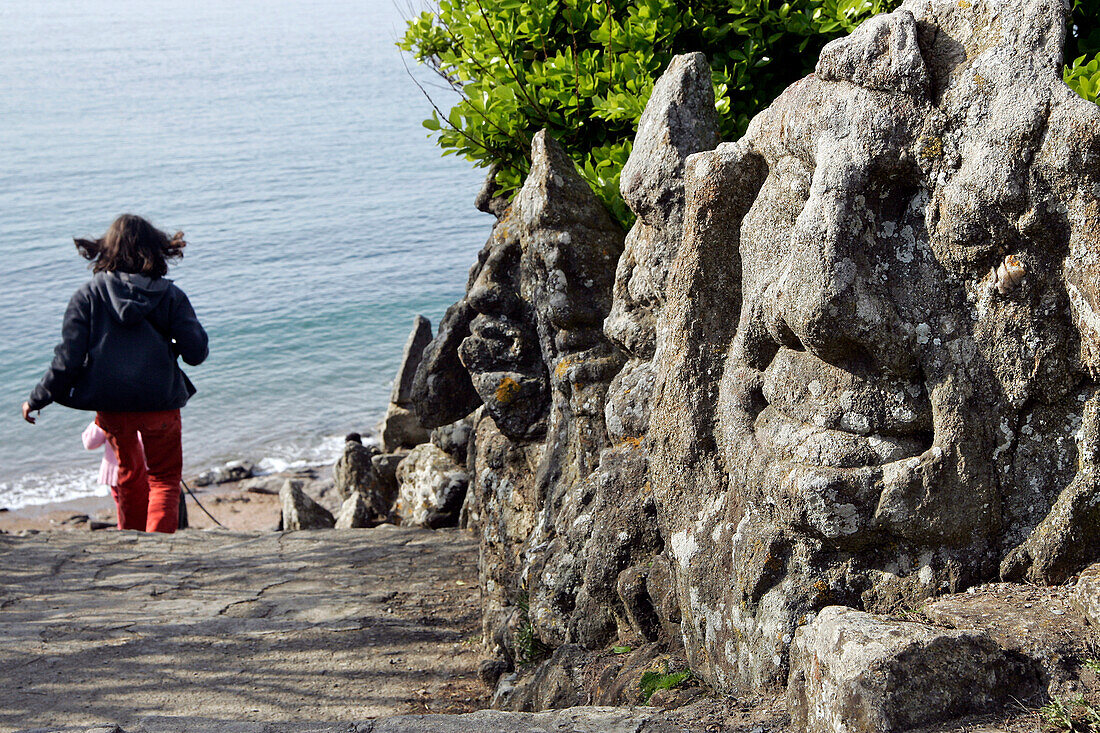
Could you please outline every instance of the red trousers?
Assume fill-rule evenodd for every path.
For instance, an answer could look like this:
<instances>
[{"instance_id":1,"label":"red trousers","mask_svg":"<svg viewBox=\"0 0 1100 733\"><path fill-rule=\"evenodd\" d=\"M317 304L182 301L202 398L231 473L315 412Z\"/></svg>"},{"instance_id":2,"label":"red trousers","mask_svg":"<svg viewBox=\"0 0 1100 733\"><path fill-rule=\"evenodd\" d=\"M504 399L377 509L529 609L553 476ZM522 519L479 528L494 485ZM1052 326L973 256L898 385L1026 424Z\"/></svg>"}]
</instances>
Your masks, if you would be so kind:
<instances>
[{"instance_id":1,"label":"red trousers","mask_svg":"<svg viewBox=\"0 0 1100 733\"><path fill-rule=\"evenodd\" d=\"M153 412L97 412L96 422L104 431L119 460L118 486L113 487L117 509L119 529L133 529L151 532L173 533L177 530L182 464L181 420L179 409ZM138 442L139 432L144 446Z\"/></svg>"}]
</instances>

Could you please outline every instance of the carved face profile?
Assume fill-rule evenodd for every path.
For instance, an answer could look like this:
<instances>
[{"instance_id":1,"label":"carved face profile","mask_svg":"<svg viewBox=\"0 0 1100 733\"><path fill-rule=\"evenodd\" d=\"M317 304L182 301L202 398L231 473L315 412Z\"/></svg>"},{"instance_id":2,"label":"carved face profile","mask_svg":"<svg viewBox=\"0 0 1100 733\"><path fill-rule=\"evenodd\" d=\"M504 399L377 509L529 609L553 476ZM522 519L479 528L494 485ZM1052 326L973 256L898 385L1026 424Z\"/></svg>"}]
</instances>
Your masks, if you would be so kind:
<instances>
[{"instance_id":1,"label":"carved face profile","mask_svg":"<svg viewBox=\"0 0 1100 733\"><path fill-rule=\"evenodd\" d=\"M763 684L783 678L788 639L801 620L835 602L876 611L995 578L1061 499L1096 481L1087 436L1094 435L1096 392L1087 322L1097 295L1095 271L1081 266L1098 258L1096 167L1100 110L1076 97L1059 79L1064 13L1058 3L931 1L874 18L824 49L815 74L791 86L752 122L743 140L689 163L697 189L720 160L737 160L742 169L727 197L751 199L736 232L742 297L737 330L726 356L716 408L718 449L729 493L701 511L671 540L700 630L688 649L705 647L716 678ZM1089 294L1074 306L1075 278ZM1063 561L1044 559L1045 573Z\"/></svg>"},{"instance_id":2,"label":"carved face profile","mask_svg":"<svg viewBox=\"0 0 1100 733\"><path fill-rule=\"evenodd\" d=\"M487 256L476 279L467 292L466 300L477 314L471 322L469 335L460 345L459 354L487 410L503 434L514 440L534 439L546 432L549 376L543 362L536 328L535 313L530 303L521 297L521 247L516 219L511 210L494 227Z\"/></svg>"}]
</instances>

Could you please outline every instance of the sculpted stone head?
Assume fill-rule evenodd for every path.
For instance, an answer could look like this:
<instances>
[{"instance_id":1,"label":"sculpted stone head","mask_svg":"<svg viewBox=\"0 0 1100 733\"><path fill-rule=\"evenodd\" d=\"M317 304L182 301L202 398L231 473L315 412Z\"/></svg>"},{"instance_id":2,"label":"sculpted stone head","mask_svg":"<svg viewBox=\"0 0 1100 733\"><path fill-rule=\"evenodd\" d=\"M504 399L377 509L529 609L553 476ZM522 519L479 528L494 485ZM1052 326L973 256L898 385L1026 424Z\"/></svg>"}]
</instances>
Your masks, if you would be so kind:
<instances>
[{"instance_id":1,"label":"sculpted stone head","mask_svg":"<svg viewBox=\"0 0 1100 733\"><path fill-rule=\"evenodd\" d=\"M460 343L459 354L487 411L493 418L501 432L513 440L536 439L545 433L549 399L549 374L543 361L538 337L535 311L531 303L523 298L523 282L521 264L522 248L519 235L518 209L510 207L494 227L479 273L468 288L466 300L475 314L470 324L470 334Z\"/></svg>"},{"instance_id":2,"label":"sculpted stone head","mask_svg":"<svg viewBox=\"0 0 1100 733\"><path fill-rule=\"evenodd\" d=\"M1100 109L1078 98L1060 81L1065 12L1061 2L908 0L899 11L866 21L852 36L825 46L815 74L791 86L753 122L742 140L688 160L688 221L700 221L692 197L709 206L708 187L724 175L729 198L746 202L732 222L740 271L739 316L731 339L710 344L724 350L724 363L713 393L717 446L691 448L715 459L713 478L683 507L684 492L672 485L664 491L691 652L718 685L765 684L783 679L790 633L822 606L837 603L881 611L1005 574L1055 580L1082 555L1054 538L1059 517L1087 513L1082 495L1095 491L1096 386L1094 311L1100 243L1097 200L1100 189ZM719 240L695 237L677 263L688 269L711 267ZM670 287L670 300L681 301L664 325L684 329L685 298L702 276L688 272ZM703 363L672 359L663 379L685 379ZM664 476L691 453L662 455ZM666 435L676 408L660 405Z\"/></svg>"}]
</instances>

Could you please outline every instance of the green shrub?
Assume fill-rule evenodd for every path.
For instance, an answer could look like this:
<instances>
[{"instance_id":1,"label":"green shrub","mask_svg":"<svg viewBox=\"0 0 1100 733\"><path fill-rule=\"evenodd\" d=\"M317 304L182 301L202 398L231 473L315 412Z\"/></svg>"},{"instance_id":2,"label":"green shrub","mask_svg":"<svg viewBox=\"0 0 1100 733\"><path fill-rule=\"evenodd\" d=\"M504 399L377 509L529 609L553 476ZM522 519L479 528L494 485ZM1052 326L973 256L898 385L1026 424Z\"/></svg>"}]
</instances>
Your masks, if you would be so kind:
<instances>
[{"instance_id":1,"label":"green shrub","mask_svg":"<svg viewBox=\"0 0 1100 733\"><path fill-rule=\"evenodd\" d=\"M438 7L410 20L400 46L437 71L462 97L447 113L436 111L424 125L435 132L445 153L459 153L480 165L498 164L497 181L506 192L518 188L527 173L530 137L545 126L575 160L597 194L625 224L631 218L618 193L619 173L628 156L638 120L657 77L676 53L702 50L710 61L723 138L740 137L752 116L774 99L783 88L811 71L822 46L830 39L848 33L867 16L891 8L899 0L695 0L688 2L669 0L440 0Z\"/></svg>"},{"instance_id":2,"label":"green shrub","mask_svg":"<svg viewBox=\"0 0 1100 733\"><path fill-rule=\"evenodd\" d=\"M424 126L434 131L445 154L459 153L481 166L498 165L496 180L505 193L514 191L527 175L530 137L543 126L563 144L597 194L625 225L632 219L618 192L619 175L653 83L675 54L702 50L710 62L723 139L738 139L754 114L768 105L786 86L812 71L821 48L829 40L847 34L873 14L894 9L901 0L438 0L438 6L409 19L400 47L435 70L459 96L453 107L445 100ZM1085 56L1066 69L1066 81L1087 98L1095 99L1098 85L1096 53L1100 51L1100 0L1076 0L1066 58Z\"/></svg>"}]
</instances>

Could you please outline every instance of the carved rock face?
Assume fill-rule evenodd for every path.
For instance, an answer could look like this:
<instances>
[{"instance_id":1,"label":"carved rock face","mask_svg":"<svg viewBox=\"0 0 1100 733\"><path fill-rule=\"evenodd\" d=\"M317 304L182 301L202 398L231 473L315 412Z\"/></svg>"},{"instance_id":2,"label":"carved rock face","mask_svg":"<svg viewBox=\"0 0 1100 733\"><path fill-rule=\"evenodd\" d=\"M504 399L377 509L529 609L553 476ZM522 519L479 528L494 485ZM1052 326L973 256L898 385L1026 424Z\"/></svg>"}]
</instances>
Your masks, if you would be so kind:
<instances>
[{"instance_id":1,"label":"carved rock face","mask_svg":"<svg viewBox=\"0 0 1100 733\"><path fill-rule=\"evenodd\" d=\"M910 2L897 12L874 19L823 50L817 74L794 84L754 120L742 141L689 159L687 232L658 333L657 492L679 573L686 636L693 663L721 687L782 681L792 631L825 604L839 603L879 610L995 577L1002 562L1006 572L1054 580L1080 551L1058 540L1039 540L1057 502L1084 516L1080 493L1096 490L1090 441L1095 434L1094 333L1088 331L1097 292L1100 109L1079 99L1061 82L1061 46L1065 17L1061 2ZM718 323L723 303L690 303L690 299L727 297L727 313L740 313L735 336L729 322L700 334L690 322L693 312ZM713 396L717 445L706 444L707 407L679 396L687 379L699 394ZM740 267L740 287L719 287L709 297L699 285L730 278L720 261L723 245ZM717 199L715 185L732 210L724 240L705 223ZM688 482L675 475L703 464Z\"/></svg>"},{"instance_id":2,"label":"carved rock face","mask_svg":"<svg viewBox=\"0 0 1100 733\"><path fill-rule=\"evenodd\" d=\"M532 606L536 611L535 626L545 642L554 645L573 643L599 649L621 634L639 633L653 639L660 629L658 609L664 598L652 598L645 585L655 556L663 550L648 482L648 449L641 440L648 426L655 370L651 361L667 272L681 240L684 201L683 168L687 155L717 145L717 121L709 67L701 53L676 56L656 85L641 119L633 150L622 174L622 195L639 218L627 236L616 272L611 310L604 322L604 333L627 352L627 363L610 384L604 416L612 447L601 452L599 465L589 477L564 495L553 521L559 528L532 573Z\"/></svg>"},{"instance_id":3,"label":"carved rock face","mask_svg":"<svg viewBox=\"0 0 1100 733\"><path fill-rule=\"evenodd\" d=\"M503 433L514 440L534 439L545 433L548 404L549 378L539 345L534 307L522 297L521 245L519 237L518 208L509 208L494 227L479 274L469 287L465 300L476 313L470 325L470 334L461 344L459 354L486 409Z\"/></svg>"},{"instance_id":4,"label":"carved rock face","mask_svg":"<svg viewBox=\"0 0 1100 733\"><path fill-rule=\"evenodd\" d=\"M609 390L605 419L613 442L644 436L648 425L655 373L652 361L655 347L657 318L664 300L667 275L682 238L684 197L683 181L684 163L689 154L714 148L719 142L718 125L709 66L701 53L676 56L656 84L639 123L632 152L621 174L621 194L638 218L626 237L625 248L616 270L612 308L604 324L605 334L629 354L629 360Z\"/></svg>"}]
</instances>

